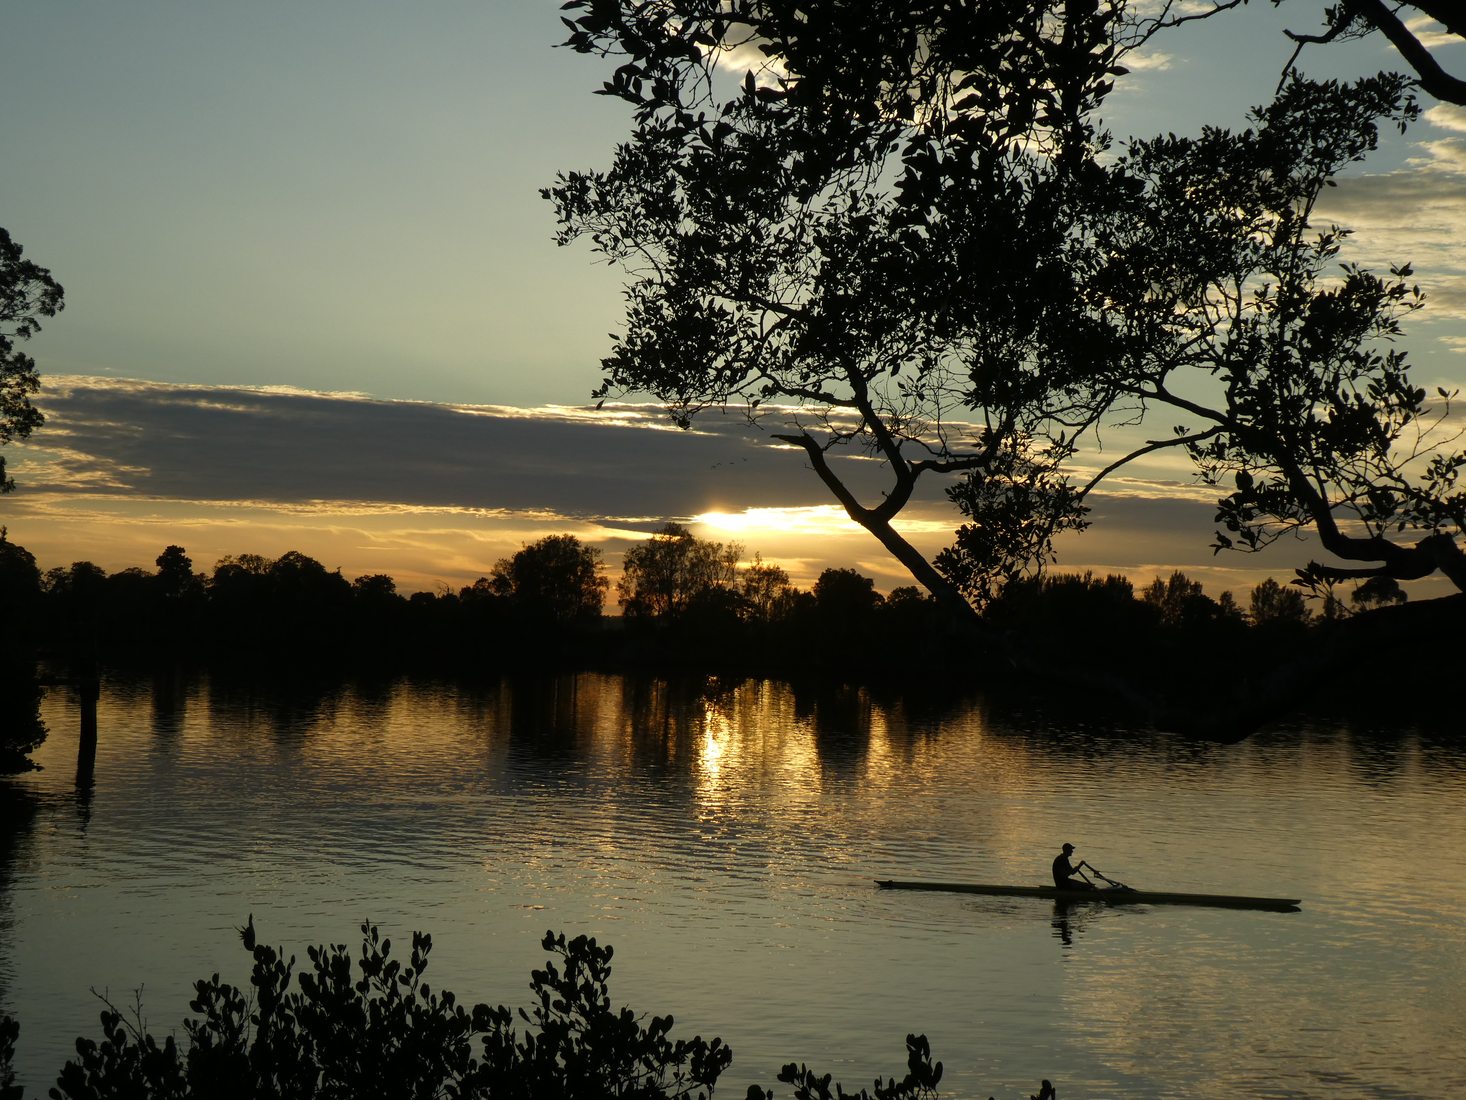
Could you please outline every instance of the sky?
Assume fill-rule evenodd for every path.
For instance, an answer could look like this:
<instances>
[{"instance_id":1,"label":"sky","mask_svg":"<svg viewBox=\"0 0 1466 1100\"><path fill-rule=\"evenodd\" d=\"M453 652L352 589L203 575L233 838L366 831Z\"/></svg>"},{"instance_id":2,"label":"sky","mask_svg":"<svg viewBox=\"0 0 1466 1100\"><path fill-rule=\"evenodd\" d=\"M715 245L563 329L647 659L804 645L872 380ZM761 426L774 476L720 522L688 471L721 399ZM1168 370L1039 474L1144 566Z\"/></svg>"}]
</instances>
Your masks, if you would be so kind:
<instances>
[{"instance_id":1,"label":"sky","mask_svg":"<svg viewBox=\"0 0 1466 1100\"><path fill-rule=\"evenodd\" d=\"M582 247L556 248L552 207L537 194L559 171L603 166L628 125L622 104L596 94L604 64L560 48L559 4L534 0L264 3L8 1L0 11L0 64L6 74L0 224L66 287L66 309L26 346L42 371L45 427L5 453L19 490L0 499L0 524L46 568L84 558L111 570L151 564L164 545L182 544L202 571L227 554L305 552L347 576L388 572L404 591L467 585L529 540L568 531L602 548L613 574L622 551L671 519L780 563L805 587L827 566L860 568L884 591L911 579L835 507L797 452L770 448L734 416L676 432L654 406L629 401L594 411L589 398L622 311L619 277ZM1426 118L1331 191L1325 215L1356 229L1354 257L1372 265L1412 260L1430 307L1411 320L1407 346L1420 384L1462 386L1466 370L1466 110L1430 105ZM1105 114L1115 134L1195 133L1204 122L1240 126L1249 105L1268 98L1291 48L1278 26L1308 27L1311 5L1252 9L1166 35L1122 81ZM1096 499L1091 529L1061 543L1059 569L1126 573L1139 584L1179 568L1215 592L1288 576L1309 548L1289 541L1260 556L1212 555L1210 500L1173 458L1137 468ZM928 554L947 544L959 517L932 485L899 525ZM1311 72L1359 74L1394 63L1382 40L1304 53ZM1463 68L1458 45L1440 55Z\"/></svg>"}]
</instances>

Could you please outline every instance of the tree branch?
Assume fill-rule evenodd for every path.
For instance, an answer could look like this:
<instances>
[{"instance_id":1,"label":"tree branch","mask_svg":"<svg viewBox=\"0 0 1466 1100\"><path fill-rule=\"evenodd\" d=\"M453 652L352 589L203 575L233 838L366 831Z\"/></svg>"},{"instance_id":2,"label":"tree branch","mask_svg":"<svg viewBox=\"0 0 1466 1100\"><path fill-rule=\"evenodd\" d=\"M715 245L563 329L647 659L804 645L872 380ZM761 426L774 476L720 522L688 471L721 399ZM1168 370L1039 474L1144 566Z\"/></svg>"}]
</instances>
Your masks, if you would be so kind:
<instances>
[{"instance_id":1,"label":"tree branch","mask_svg":"<svg viewBox=\"0 0 1466 1100\"><path fill-rule=\"evenodd\" d=\"M1435 98L1460 105L1466 105L1466 81L1448 74L1416 36L1409 31L1395 13L1380 0L1344 0L1348 9L1359 13L1386 36L1419 77L1421 87ZM1459 3L1448 9L1446 5L1436 5L1416 0L1414 6L1436 19L1457 35L1462 34L1463 22Z\"/></svg>"},{"instance_id":2,"label":"tree branch","mask_svg":"<svg viewBox=\"0 0 1466 1100\"><path fill-rule=\"evenodd\" d=\"M1217 425L1203 432L1167 440L1154 440L1124 456L1103 469L1090 480L1078 494L1079 499L1083 499L1106 478L1112 473L1130 462L1148 453L1176 446L1182 446L1212 438L1226 430L1224 425Z\"/></svg>"}]
</instances>

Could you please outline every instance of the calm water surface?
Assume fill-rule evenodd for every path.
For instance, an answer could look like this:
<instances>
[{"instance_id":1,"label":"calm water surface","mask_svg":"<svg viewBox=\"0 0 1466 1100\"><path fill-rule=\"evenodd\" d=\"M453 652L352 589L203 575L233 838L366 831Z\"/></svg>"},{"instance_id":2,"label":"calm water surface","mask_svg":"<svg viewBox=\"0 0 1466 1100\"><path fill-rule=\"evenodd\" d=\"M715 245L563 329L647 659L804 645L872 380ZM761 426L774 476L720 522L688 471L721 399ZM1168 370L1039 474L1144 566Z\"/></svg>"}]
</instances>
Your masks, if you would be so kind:
<instances>
[{"instance_id":1,"label":"calm water surface","mask_svg":"<svg viewBox=\"0 0 1466 1100\"><path fill-rule=\"evenodd\" d=\"M46 700L45 771L0 784L0 1006L22 1019L18 1071L29 1095L43 1095L78 1034L98 1035L93 987L126 1001L139 985L151 1028L165 1032L185 1016L191 980L216 972L243 983L249 962L233 931L251 912L262 937L303 956L306 943L352 941L363 918L404 940L413 928L434 934L431 979L469 1000L523 1005L545 929L594 934L617 947L612 1000L677 1018L676 1034L722 1035L736 1053L719 1095L741 1097L750 1082L771 1086L783 1061L802 1060L853 1087L904 1070L904 1035L924 1031L945 1067L944 1096L1025 1098L1048 1076L1066 1097L1403 1097L1466 1095L1466 752L1407 731L1381 736L1326 724L1295 725L1225 748L989 712L982 706L885 702L858 691L803 692L769 681L674 683L585 674L470 688L418 682L286 692L199 679L107 683L99 708L100 745L91 786L76 784L77 710L63 688ZM1062 840L1111 875L1144 887L1303 897L1299 914L1143 906L1058 912L1046 901L876 891L877 876L1040 884Z\"/></svg>"}]
</instances>

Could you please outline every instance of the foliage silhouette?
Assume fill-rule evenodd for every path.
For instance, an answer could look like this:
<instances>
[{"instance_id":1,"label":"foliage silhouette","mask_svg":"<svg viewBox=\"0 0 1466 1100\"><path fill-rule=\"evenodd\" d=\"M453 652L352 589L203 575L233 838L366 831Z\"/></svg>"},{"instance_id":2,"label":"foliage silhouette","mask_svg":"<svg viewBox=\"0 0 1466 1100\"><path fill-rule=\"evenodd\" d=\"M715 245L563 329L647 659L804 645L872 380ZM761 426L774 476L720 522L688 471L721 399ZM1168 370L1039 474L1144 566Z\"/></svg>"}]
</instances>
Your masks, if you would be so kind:
<instances>
[{"instance_id":1,"label":"foliage silhouette","mask_svg":"<svg viewBox=\"0 0 1466 1100\"><path fill-rule=\"evenodd\" d=\"M1344 231L1311 223L1314 202L1336 174L1373 150L1381 123L1404 125L1417 114L1404 77L1382 75L1346 85L1290 80L1247 130L1130 142L1117 158L1090 119L1119 74L1136 25L1124 4L1012 0L986 5L831 5L812 12L787 0L570 3L568 46L618 63L603 91L632 105L633 129L607 171L563 174L547 192L561 219L561 244L582 238L628 273L626 328L603 363L601 394L641 391L658 396L684 426L704 408L739 404L778 441L798 449L838 501L959 618L1013 580L1043 569L1059 532L1086 526L1085 499L1133 462L1171 447L1186 452L1202 482L1221 487L1216 549L1257 550L1289 531L1311 529L1334 560L1310 566L1300 579L1321 595L1339 579L1443 575L1466 592L1466 558L1454 541L1466 515L1465 458L1438 435L1454 394L1429 402L1390 343L1422 297L1403 263L1384 278L1340 261ZM948 492L966 518L951 549L929 564L890 526L924 474L962 476ZM1162 418L1168 427L1078 485L1070 479L1112 429ZM858 464L835 462L852 448L877 457L889 481L878 504L861 503Z\"/></svg>"},{"instance_id":2,"label":"foliage silhouette","mask_svg":"<svg viewBox=\"0 0 1466 1100\"><path fill-rule=\"evenodd\" d=\"M19 1024L13 1019L0 1014L0 1100L22 1100L22 1089L14 1084L13 1062L15 1043L19 1034Z\"/></svg>"},{"instance_id":3,"label":"foliage silhouette","mask_svg":"<svg viewBox=\"0 0 1466 1100\"><path fill-rule=\"evenodd\" d=\"M34 360L16 348L16 344L33 336L41 328L40 318L53 316L64 307L64 291L47 270L23 258L23 249L0 227L0 448L13 441L26 439L45 419L29 400L39 389L39 377ZM0 494L12 492L15 482L6 475L5 458L0 453Z\"/></svg>"},{"instance_id":4,"label":"foliage silhouette","mask_svg":"<svg viewBox=\"0 0 1466 1100\"><path fill-rule=\"evenodd\" d=\"M612 1009L608 990L613 949L590 938L547 932L542 945L552 958L531 976L532 1005L515 1013L505 1006L461 1005L453 994L424 982L432 937L415 931L407 958L398 958L375 924L363 923L361 949L355 964L345 945L309 947L307 967L296 973L296 958L258 942L251 918L239 933L254 962L247 991L221 981L218 974L196 983L182 1042L148 1032L139 1002L128 1014L104 998L101 1040L77 1039L77 1056L63 1067L49 1095L55 1100L189 1100L318 1100L366 1097L467 1100L471 1098L681 1100L711 1096L733 1053L720 1039L672 1040L673 1018ZM903 1080L876 1081L874 1100L934 1099L942 1073L924 1036L907 1036L908 1071ZM865 1090L851 1094L800 1064L789 1063L778 1080L795 1085L794 1100L873 1096ZM19 1024L0 1015L0 1100L20 1100L10 1067ZM753 1085L748 1100L771 1100L773 1094Z\"/></svg>"},{"instance_id":5,"label":"foliage silhouette","mask_svg":"<svg viewBox=\"0 0 1466 1100\"><path fill-rule=\"evenodd\" d=\"M623 574L617 588L624 615L631 619L653 619L675 621L707 607L736 606L741 546L699 539L681 524L669 523L644 543L628 549L623 557Z\"/></svg>"},{"instance_id":6,"label":"foliage silhouette","mask_svg":"<svg viewBox=\"0 0 1466 1100\"><path fill-rule=\"evenodd\" d=\"M672 1017L639 1018L629 1009L611 1010L607 987L613 950L591 939L547 933L543 946L554 957L532 976L533 1006L517 1014L530 1028L520 1033L508 1007L462 1006L451 992L435 990L424 980L432 938L416 932L406 959L394 957L390 941L372 924L363 924L361 952L355 963L344 945L308 948L308 967L296 974L294 957L257 942L252 919L240 933L254 960L248 992L213 977L196 983L183 1043L149 1034L138 1011L130 1019L109 1002L102 1016L102 1040L78 1039L77 1058L64 1066L50 1095L57 1100L100 1100L104 1097L209 1098L446 1097L688 1098L708 1095L732 1056L719 1039L671 1040Z\"/></svg>"},{"instance_id":7,"label":"foliage silhouette","mask_svg":"<svg viewBox=\"0 0 1466 1100\"><path fill-rule=\"evenodd\" d=\"M1093 428L1167 418L1170 428L1106 465L1076 493L1081 503L1129 464L1172 448L1186 453L1201 483L1219 488L1214 550L1258 551L1286 535L1309 530L1334 561L1310 564L1298 579L1319 594L1336 581L1381 575L1414 580L1437 571L1466 591L1466 561L1454 539L1466 520L1466 493L1459 484L1466 453L1449 449L1460 437L1443 435L1455 394L1440 390L1434 402L1411 381L1405 355L1390 345L1422 298L1406 264L1382 278L1339 259L1346 232L1312 223L1313 206L1337 173L1375 148L1381 122L1404 123L1415 115L1402 78L1383 76L1346 85L1293 82L1255 116L1255 128L1236 134L1211 129L1195 140L1173 136L1132 143L1111 170L1110 181L1125 198L1091 223L1104 262L1084 288L1093 298L1090 330L1113 352L1057 388L1036 430L1079 449ZM988 532L978 521L959 530L954 550L981 564Z\"/></svg>"},{"instance_id":8,"label":"foliage silhouette","mask_svg":"<svg viewBox=\"0 0 1466 1100\"><path fill-rule=\"evenodd\" d=\"M574 534L545 536L496 564L490 582L493 591L507 600L510 608L528 622L560 625L597 620L601 614L605 591L609 587L600 558L600 549L583 544Z\"/></svg>"},{"instance_id":9,"label":"foliage silhouette","mask_svg":"<svg viewBox=\"0 0 1466 1100\"><path fill-rule=\"evenodd\" d=\"M846 3L811 6L784 0L574 1L567 45L579 52L615 58L616 66L602 91L631 105L634 123L608 171L563 173L544 194L556 205L562 245L582 238L628 274L626 326L605 361L599 395L646 391L665 401L682 427L705 408L738 405L809 463L833 497L962 622L976 624L972 609L953 586L892 524L924 478L975 469L1006 484L1013 477L1040 488L1041 522L1014 521L1000 566L1042 558L1051 535L1080 521L1067 491L1047 473L1064 452L1030 446L1028 406L1049 381L1034 366L1044 356L1079 353L1074 223L1093 199L1101 149L1085 118L1111 88L1117 58L1110 31L1121 4L1041 0L997 0L981 5ZM878 464L842 461L851 454L879 458L880 496L865 484ZM978 409L979 427L962 425L965 409Z\"/></svg>"},{"instance_id":10,"label":"foliage silhouette","mask_svg":"<svg viewBox=\"0 0 1466 1100\"><path fill-rule=\"evenodd\" d=\"M7 529L0 526L0 622L6 625L0 632L0 776L30 770L35 766L27 756L44 741L47 731L39 712L41 687L36 676L33 643L42 606L41 576L33 555L23 547L9 541Z\"/></svg>"},{"instance_id":11,"label":"foliage silhouette","mask_svg":"<svg viewBox=\"0 0 1466 1100\"><path fill-rule=\"evenodd\" d=\"M1254 624L1293 623L1303 623L1309 618L1310 614L1301 592L1294 588L1285 588L1270 577L1253 589L1250 599L1250 618Z\"/></svg>"}]
</instances>

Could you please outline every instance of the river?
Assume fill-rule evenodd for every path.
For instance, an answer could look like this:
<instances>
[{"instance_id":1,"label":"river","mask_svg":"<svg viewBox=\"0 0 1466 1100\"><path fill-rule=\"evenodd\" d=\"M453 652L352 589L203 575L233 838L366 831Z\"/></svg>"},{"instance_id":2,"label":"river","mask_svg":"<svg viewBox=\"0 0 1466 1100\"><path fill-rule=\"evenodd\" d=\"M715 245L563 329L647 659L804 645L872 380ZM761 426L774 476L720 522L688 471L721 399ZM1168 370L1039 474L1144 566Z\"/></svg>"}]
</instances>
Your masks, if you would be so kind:
<instances>
[{"instance_id":1,"label":"river","mask_svg":"<svg viewBox=\"0 0 1466 1100\"><path fill-rule=\"evenodd\" d=\"M945 1068L944 1097L1028 1097L1047 1076L1065 1098L1466 1096L1466 750L1441 735L1298 720L1226 747L988 707L979 699L924 703L845 688L800 690L773 680L661 680L588 673L465 685L416 680L278 688L204 677L108 678L98 708L99 746L92 775L77 780L77 704L64 687L47 695L43 771L0 783L8 824L0 852L0 1007L22 1021L16 1068L29 1096L43 1096L79 1033L98 1037L96 990L129 1005L136 989L155 1033L178 1029L195 979L214 973L244 983L249 963L234 931L251 914L262 938L302 957L308 943L352 943L367 918L404 943L414 928L434 935L430 980L468 1000L523 1005L545 930L593 934L617 948L612 1001L677 1018L673 1036L720 1035L735 1053L718 1095L740 1098L750 1082L772 1087L783 1062L803 1061L853 1088L904 1070L906 1033L925 1032ZM1301 912L1276 913L1159 906L1056 908L1039 900L876 890L876 877L1041 884L1062 841L1110 876L1157 889L1302 897Z\"/></svg>"}]
</instances>

